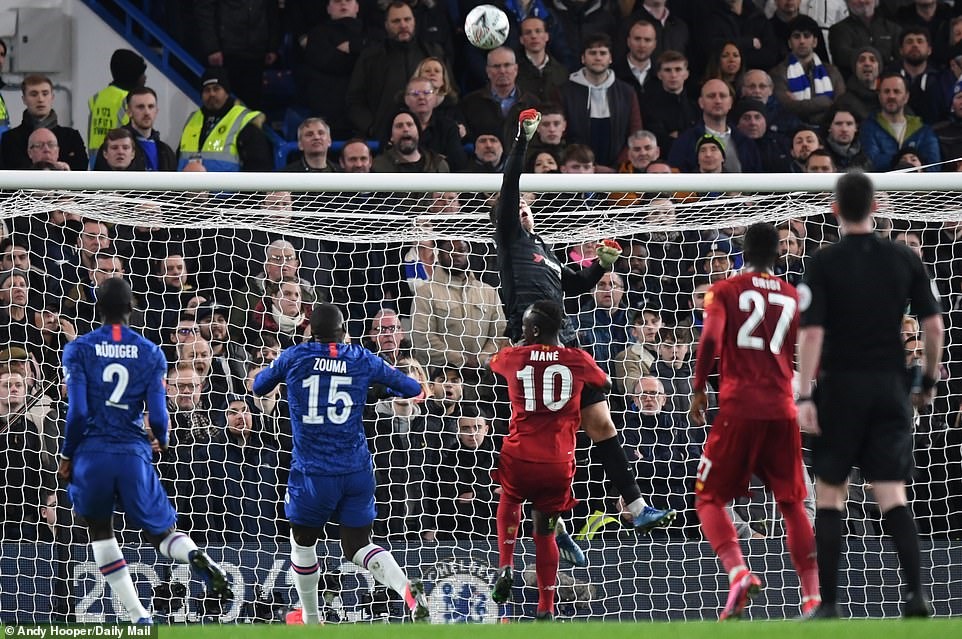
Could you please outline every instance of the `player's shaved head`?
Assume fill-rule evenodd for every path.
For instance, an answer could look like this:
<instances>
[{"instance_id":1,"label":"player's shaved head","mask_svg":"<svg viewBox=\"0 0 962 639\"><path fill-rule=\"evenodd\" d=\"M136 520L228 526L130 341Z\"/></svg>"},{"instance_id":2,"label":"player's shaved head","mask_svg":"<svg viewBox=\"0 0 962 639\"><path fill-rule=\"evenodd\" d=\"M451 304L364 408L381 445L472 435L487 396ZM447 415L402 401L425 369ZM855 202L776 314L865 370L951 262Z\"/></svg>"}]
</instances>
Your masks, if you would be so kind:
<instances>
[{"instance_id":1,"label":"player's shaved head","mask_svg":"<svg viewBox=\"0 0 962 639\"><path fill-rule=\"evenodd\" d=\"M310 321L312 336L315 341L326 342L342 342L345 336L344 323L344 318L341 312L335 305L327 303L318 303L313 308Z\"/></svg>"},{"instance_id":2,"label":"player's shaved head","mask_svg":"<svg viewBox=\"0 0 962 639\"><path fill-rule=\"evenodd\" d=\"M105 323L126 323L127 319L133 308L133 294L129 283L121 277L113 277L103 282L98 288L96 294L97 300L96 304L99 314Z\"/></svg>"},{"instance_id":3,"label":"player's shaved head","mask_svg":"<svg viewBox=\"0 0 962 639\"><path fill-rule=\"evenodd\" d=\"M549 300L541 300L530 305L523 315L523 332L526 343L553 344L557 342L557 337L562 325L564 315L562 307L558 304Z\"/></svg>"},{"instance_id":4,"label":"player's shaved head","mask_svg":"<svg viewBox=\"0 0 962 639\"><path fill-rule=\"evenodd\" d=\"M778 247L779 237L778 232L771 223L756 223L749 227L746 232L743 245L743 253L746 263L757 269L769 269L773 267L778 257Z\"/></svg>"},{"instance_id":5,"label":"player's shaved head","mask_svg":"<svg viewBox=\"0 0 962 639\"><path fill-rule=\"evenodd\" d=\"M874 198L874 187L869 177L862 170L850 170L844 175L840 177L836 185L835 195L836 199L835 203L838 214L844 220L850 222L859 222L866 219L872 211Z\"/></svg>"}]
</instances>

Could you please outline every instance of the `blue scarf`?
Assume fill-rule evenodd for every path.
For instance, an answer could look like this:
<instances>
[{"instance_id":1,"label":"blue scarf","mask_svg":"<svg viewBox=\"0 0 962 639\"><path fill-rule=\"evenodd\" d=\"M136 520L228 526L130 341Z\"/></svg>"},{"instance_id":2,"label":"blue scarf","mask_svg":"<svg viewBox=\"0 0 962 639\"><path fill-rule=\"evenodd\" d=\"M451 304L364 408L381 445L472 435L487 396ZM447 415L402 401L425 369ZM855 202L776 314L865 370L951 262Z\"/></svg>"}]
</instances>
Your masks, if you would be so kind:
<instances>
[{"instance_id":1,"label":"blue scarf","mask_svg":"<svg viewBox=\"0 0 962 639\"><path fill-rule=\"evenodd\" d=\"M795 100L807 100L812 98L814 88L814 96L821 96L834 97L833 85L827 70L817 54L813 54L812 81L807 75L802 64L791 52L788 57L788 64L786 72L788 88Z\"/></svg>"}]
</instances>

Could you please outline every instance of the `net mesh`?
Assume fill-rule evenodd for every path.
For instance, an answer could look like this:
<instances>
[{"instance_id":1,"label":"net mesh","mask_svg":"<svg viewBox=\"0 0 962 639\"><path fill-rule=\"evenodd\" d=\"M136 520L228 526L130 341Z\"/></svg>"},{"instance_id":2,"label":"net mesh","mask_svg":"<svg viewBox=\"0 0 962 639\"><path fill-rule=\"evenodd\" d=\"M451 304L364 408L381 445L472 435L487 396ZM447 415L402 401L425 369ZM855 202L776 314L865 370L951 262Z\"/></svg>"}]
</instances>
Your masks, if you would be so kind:
<instances>
[{"instance_id":1,"label":"net mesh","mask_svg":"<svg viewBox=\"0 0 962 639\"><path fill-rule=\"evenodd\" d=\"M503 388L480 364L504 343L496 256L488 213L494 194L464 191L453 176L448 190L428 192L201 192L133 190L14 190L2 192L2 216L8 240L0 254L0 424L4 458L0 617L6 620L44 619L73 614L80 620L111 619L120 606L110 601L54 471L65 410L60 363L63 344L95 326L93 289L104 278L123 274L138 297L132 325L163 346L172 370L167 378L173 442L156 466L180 516L179 525L229 566L239 599L222 611L187 593L178 601L176 584L190 581L186 570L158 562L122 517L115 522L120 537L144 600L178 620L266 621L294 600L283 501L291 447L289 412L283 392L257 399L248 392L254 375L283 349L304 339L310 304L330 300L344 308L352 337L430 385L433 396L421 405L371 392L364 419L378 479L375 541L392 546L409 572L431 582L435 621L488 621L532 612L533 544L519 546L520 604L506 608L485 600L497 565L494 517L498 492L490 477L510 411ZM540 234L573 269L589 264L597 239L619 238L626 254L598 290L565 302L583 343L615 380L610 406L649 503L680 510L678 526L638 539L585 441L579 447L575 493L582 501L567 525L592 562L588 569L561 569L561 615L595 619L714 619L728 589L710 547L701 540L690 487L706 432L687 424L688 396L699 327L701 295L710 282L741 266L739 247L746 224L765 220L782 228L779 274L796 283L817 246L837 239L829 192L708 192L530 193ZM961 559L948 541L962 534L962 468L959 419L959 230L962 226L962 199L956 191L880 191L877 232L918 247L940 291L949 331L937 403L917 417L914 507L923 540L925 576L940 614L960 614ZM899 577L892 548L880 542L880 517L869 486L855 476L850 493L842 598L855 616L897 613ZM730 509L751 561L768 581L767 603L754 607L753 617L784 617L797 613L797 582L784 550L784 531L771 496L759 486ZM353 621L397 617L396 603L340 555L333 526L322 561L328 620ZM659 418L643 414L638 382L645 375L657 377L665 391ZM921 354L917 326L906 319L906 363Z\"/></svg>"}]
</instances>

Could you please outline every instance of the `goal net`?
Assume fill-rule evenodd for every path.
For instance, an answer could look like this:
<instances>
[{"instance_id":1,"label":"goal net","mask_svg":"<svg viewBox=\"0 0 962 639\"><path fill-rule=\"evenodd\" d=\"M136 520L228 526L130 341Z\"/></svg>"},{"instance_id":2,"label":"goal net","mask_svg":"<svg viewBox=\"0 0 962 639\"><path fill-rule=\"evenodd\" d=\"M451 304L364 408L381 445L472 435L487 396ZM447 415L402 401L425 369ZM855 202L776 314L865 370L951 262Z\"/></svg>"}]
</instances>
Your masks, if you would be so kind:
<instances>
[{"instance_id":1,"label":"goal net","mask_svg":"<svg viewBox=\"0 0 962 639\"><path fill-rule=\"evenodd\" d=\"M100 574L55 472L66 407L60 362L63 345L96 325L94 287L108 277L127 277L138 301L131 325L162 346L170 364L166 388L171 415L171 447L157 458L157 470L179 514L179 525L229 571L237 599L224 607L203 598L199 582L155 553L118 513L114 525L142 600L171 622L275 622L296 604L283 502L291 451L290 415L284 391L263 399L250 395L251 380L284 349L305 339L311 304L326 300L343 308L351 337L410 374L423 377L430 396L423 404L394 399L374 387L365 410L365 426L378 480L375 541L389 547L410 576L424 579L435 623L484 622L533 616L537 599L530 522L523 522L512 605L496 605L488 596L498 568L494 515L499 490L490 477L510 412L503 386L483 366L504 343L496 253L488 211L501 183L498 175L136 175L5 172L0 175L0 213L5 237L0 254L0 446L3 452L3 538L0 544L0 621L113 620L122 611ZM562 567L558 595L560 617L597 620L715 619L726 598L727 580L701 532L693 509L692 480L706 433L686 420L704 290L741 266L740 244L747 224L768 220L780 228L779 275L796 284L814 250L839 236L831 211L832 175L710 176L524 175L521 184L535 211L536 230L575 271L591 264L598 239L618 238L625 255L595 289L565 301L582 343L614 379L610 407L644 494L653 506L679 510L676 526L637 538L586 442L579 444L575 494L581 501L566 525L589 559L587 568ZM962 199L952 175L892 174L874 176L878 190L877 232L919 250L940 292L949 330L937 401L916 418L916 479L910 490L922 541L924 575L938 615L962 615L962 491L960 303ZM852 479L840 583L842 612L855 617L897 616L902 587L893 548L884 540L871 487L856 474ZM800 595L773 500L759 485L730 508L752 569L765 576L766 589L748 610L754 619L797 616ZM331 622L401 620L401 603L341 555L335 525L320 543L324 616ZM904 326L907 367L923 353L917 323L907 316Z\"/></svg>"}]
</instances>

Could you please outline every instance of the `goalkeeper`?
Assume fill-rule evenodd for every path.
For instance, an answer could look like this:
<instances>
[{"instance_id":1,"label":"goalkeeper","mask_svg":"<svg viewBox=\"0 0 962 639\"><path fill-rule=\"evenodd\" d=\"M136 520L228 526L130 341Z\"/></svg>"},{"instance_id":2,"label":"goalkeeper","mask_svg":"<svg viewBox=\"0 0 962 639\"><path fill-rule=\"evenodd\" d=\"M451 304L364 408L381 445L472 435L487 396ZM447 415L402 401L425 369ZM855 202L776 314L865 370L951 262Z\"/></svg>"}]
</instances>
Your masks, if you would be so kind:
<instances>
[{"instance_id":1,"label":"goalkeeper","mask_svg":"<svg viewBox=\"0 0 962 639\"><path fill-rule=\"evenodd\" d=\"M506 336L516 343L522 338L522 322L525 311L530 305L541 300L548 300L561 305L565 295L578 295L590 291L622 254L618 243L607 239L597 247L597 261L579 273L562 265L552 251L534 231L535 221L530 206L521 196L519 182L528 143L537 129L541 116L535 109L527 109L519 114L519 132L505 164L500 197L494 209L495 236L501 280L500 295L507 320ZM581 413L582 427L596 445L598 454L607 476L618 489L633 516L635 529L644 534L656 527L666 527L676 516L675 510L659 510L648 506L641 494L618 439L604 393L586 388L581 397ZM564 529L563 521L559 519L557 538L562 558L575 565L586 565L584 555ZM561 342L568 346L577 346L577 336L568 318L564 318L559 336Z\"/></svg>"}]
</instances>

